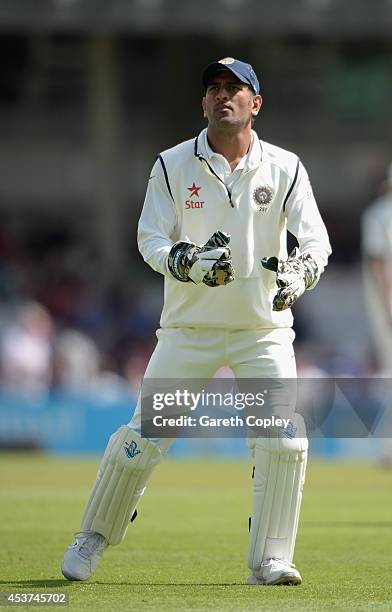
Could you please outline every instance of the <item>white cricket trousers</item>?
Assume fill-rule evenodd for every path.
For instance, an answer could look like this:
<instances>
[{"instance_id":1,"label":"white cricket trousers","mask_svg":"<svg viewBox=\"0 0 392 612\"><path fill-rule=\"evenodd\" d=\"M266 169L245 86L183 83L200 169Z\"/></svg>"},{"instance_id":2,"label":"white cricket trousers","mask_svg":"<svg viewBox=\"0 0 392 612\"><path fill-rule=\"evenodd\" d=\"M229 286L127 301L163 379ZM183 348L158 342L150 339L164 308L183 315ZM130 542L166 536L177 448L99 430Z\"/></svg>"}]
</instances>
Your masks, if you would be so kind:
<instances>
[{"instance_id":1,"label":"white cricket trousers","mask_svg":"<svg viewBox=\"0 0 392 612\"><path fill-rule=\"evenodd\" d=\"M290 328L283 328L248 330L236 330L216 328L162 328L157 330L158 342L148 364L145 374L145 379L211 379L219 368L229 366L237 379L247 378L257 379L264 378L276 379L281 378L296 378L296 365L293 347L294 331ZM141 397L139 393L137 405L129 426L138 431L141 426ZM162 438L155 441L163 451L167 450L174 440L170 438Z\"/></svg>"}]
</instances>

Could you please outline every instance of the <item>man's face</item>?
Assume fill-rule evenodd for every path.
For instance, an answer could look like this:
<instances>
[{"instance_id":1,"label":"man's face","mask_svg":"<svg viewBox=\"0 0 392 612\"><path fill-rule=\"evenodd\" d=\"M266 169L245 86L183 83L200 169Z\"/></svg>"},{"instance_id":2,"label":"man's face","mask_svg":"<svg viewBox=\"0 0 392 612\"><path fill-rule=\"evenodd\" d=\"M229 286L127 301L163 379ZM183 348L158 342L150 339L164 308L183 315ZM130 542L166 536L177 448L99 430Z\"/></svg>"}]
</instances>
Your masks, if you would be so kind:
<instances>
[{"instance_id":1,"label":"man's face","mask_svg":"<svg viewBox=\"0 0 392 612\"><path fill-rule=\"evenodd\" d=\"M204 115L208 120L209 125L217 129L233 131L242 129L251 123L252 117L256 117L261 107L262 99L260 95L254 95L252 90L229 71L225 70L214 75L210 80L207 87L206 93L202 101Z\"/></svg>"}]
</instances>

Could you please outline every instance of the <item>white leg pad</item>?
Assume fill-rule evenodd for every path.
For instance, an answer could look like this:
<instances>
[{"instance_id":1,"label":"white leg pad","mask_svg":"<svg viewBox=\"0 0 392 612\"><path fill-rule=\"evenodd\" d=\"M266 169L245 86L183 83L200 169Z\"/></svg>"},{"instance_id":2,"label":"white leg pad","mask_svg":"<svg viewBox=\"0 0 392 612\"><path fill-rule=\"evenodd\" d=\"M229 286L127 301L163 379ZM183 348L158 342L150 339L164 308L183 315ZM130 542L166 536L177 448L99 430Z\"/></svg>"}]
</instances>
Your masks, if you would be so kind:
<instances>
[{"instance_id":1,"label":"white leg pad","mask_svg":"<svg viewBox=\"0 0 392 612\"><path fill-rule=\"evenodd\" d=\"M94 531L103 535L111 545L119 544L123 538L138 502L144 492L146 484L155 466L160 462L162 454L158 447L151 441L142 437L128 426L121 426L111 437L101 462L95 483L82 520L81 531Z\"/></svg>"},{"instance_id":2,"label":"white leg pad","mask_svg":"<svg viewBox=\"0 0 392 612\"><path fill-rule=\"evenodd\" d=\"M253 506L250 530L250 542L248 560L248 567L255 573L260 570L262 561L271 558L278 558L290 563L292 562L297 531L302 494L305 477L308 445L302 417L298 417L297 423L301 426L297 428L298 434L305 436L291 438L283 437L273 437L253 440L250 444L252 448L254 460L253 491Z\"/></svg>"}]
</instances>

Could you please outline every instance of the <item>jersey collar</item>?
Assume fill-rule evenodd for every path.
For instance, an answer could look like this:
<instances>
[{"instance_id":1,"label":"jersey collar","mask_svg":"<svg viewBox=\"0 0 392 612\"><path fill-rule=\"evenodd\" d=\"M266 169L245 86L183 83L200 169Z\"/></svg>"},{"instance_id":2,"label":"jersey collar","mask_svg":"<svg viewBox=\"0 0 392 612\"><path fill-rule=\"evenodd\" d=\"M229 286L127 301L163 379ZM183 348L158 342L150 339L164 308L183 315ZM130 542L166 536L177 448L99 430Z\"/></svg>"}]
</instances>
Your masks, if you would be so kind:
<instances>
[{"instance_id":1,"label":"jersey collar","mask_svg":"<svg viewBox=\"0 0 392 612\"><path fill-rule=\"evenodd\" d=\"M244 167L245 171L255 169L262 163L262 145L256 132L252 129L252 141L250 149L244 160ZM211 162L216 153L211 148L208 142L207 135L207 127L195 138L195 143L194 152L196 157L201 156L208 161Z\"/></svg>"}]
</instances>

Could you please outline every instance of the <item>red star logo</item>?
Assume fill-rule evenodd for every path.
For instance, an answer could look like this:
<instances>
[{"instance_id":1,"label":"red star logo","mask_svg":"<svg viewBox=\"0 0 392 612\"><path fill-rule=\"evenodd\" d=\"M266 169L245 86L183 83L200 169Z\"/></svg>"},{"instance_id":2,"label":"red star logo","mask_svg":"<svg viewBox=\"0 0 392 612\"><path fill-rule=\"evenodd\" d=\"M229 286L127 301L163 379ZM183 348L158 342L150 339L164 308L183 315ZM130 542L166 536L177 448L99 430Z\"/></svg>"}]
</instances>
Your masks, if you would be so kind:
<instances>
[{"instance_id":1,"label":"red star logo","mask_svg":"<svg viewBox=\"0 0 392 612\"><path fill-rule=\"evenodd\" d=\"M191 193L190 192L190 197L194 196L199 197L199 191L201 188L201 186L197 187L194 181L192 185L192 186L187 188Z\"/></svg>"}]
</instances>

